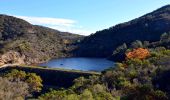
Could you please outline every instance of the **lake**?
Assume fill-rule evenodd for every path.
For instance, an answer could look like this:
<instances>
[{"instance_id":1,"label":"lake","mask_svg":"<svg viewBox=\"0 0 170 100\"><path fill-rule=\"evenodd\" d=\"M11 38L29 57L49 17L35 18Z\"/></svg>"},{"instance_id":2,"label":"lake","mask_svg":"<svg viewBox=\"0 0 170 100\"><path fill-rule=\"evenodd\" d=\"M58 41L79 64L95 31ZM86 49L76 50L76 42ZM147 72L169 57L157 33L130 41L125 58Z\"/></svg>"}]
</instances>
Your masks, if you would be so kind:
<instances>
[{"instance_id":1,"label":"lake","mask_svg":"<svg viewBox=\"0 0 170 100\"><path fill-rule=\"evenodd\" d=\"M104 58L79 58L75 57L77 58L65 58L57 59L53 59L45 63L40 64L40 66L46 66L50 68L57 68L72 69L78 70L89 71L101 71L110 67L113 67L114 66L114 62L108 60Z\"/></svg>"}]
</instances>

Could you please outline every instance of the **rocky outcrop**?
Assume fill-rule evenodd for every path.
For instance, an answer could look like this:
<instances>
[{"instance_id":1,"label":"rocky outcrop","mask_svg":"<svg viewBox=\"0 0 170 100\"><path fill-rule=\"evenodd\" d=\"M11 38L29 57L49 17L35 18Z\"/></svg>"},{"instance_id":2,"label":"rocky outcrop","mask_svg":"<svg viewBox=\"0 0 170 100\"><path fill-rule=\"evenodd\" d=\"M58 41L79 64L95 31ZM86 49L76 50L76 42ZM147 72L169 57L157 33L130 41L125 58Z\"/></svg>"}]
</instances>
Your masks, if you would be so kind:
<instances>
[{"instance_id":1,"label":"rocky outcrop","mask_svg":"<svg viewBox=\"0 0 170 100\"><path fill-rule=\"evenodd\" d=\"M25 56L20 54L20 53L14 51L10 51L6 53L1 55L0 58L0 64L1 66L5 64L25 64L24 60L25 58Z\"/></svg>"}]
</instances>

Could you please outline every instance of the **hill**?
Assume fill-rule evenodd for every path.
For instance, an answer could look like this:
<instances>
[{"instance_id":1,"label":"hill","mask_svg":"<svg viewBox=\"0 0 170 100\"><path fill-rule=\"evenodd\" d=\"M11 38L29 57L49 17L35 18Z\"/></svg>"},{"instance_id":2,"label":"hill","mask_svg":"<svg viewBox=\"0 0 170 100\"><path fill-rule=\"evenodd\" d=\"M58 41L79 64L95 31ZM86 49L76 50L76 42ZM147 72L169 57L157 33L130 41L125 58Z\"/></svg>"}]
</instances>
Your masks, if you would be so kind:
<instances>
[{"instance_id":1,"label":"hill","mask_svg":"<svg viewBox=\"0 0 170 100\"><path fill-rule=\"evenodd\" d=\"M81 43L80 42L79 47L76 51L75 54L79 56L98 57L107 57L111 56L113 52L116 48L124 43L125 43L128 45L130 45L130 43L136 40L145 41L151 41L149 42L157 41L159 40L161 35L166 32L169 32L170 30L170 5L167 5L154 11L145 15L135 19L128 22L122 23L112 27L97 32L83 39Z\"/></svg>"},{"instance_id":2,"label":"hill","mask_svg":"<svg viewBox=\"0 0 170 100\"><path fill-rule=\"evenodd\" d=\"M7 97L10 93L12 99L18 97L23 98L46 100L50 99L63 100L169 100L170 96L170 30L170 4L143 16L128 22L117 25L86 37L85 38L81 36L68 33L65 33L39 26L32 25L23 20L8 16L2 14L1 23L1 50L0 63L11 63L19 62L34 63L48 60L54 57L59 57L76 56L71 53L74 53L78 56L104 57L108 57L115 61L116 57L121 62L115 62L114 66L105 70L100 73L92 72L84 72L72 70L44 68L36 66L27 66L21 65L15 67L15 64L4 65L0 70L1 74L0 73L1 94L3 98ZM32 97L28 95L32 93Z\"/></svg>"},{"instance_id":3,"label":"hill","mask_svg":"<svg viewBox=\"0 0 170 100\"><path fill-rule=\"evenodd\" d=\"M27 64L38 63L46 61L53 58L67 57L71 56L96 57L106 57L117 58L115 57L111 57L115 49L119 46L125 43L128 47L133 41L140 40L141 42L148 41L152 42L159 41L162 34L170 31L170 5L165 6L145 15L130 21L116 25L107 29L102 30L97 32L96 33L86 37L65 32L61 32L56 30L41 26L33 25L21 19L10 16L4 15L0 15L0 55L4 55L7 60L3 61L1 56L0 58L0 62L7 63L14 62L10 57L11 52L15 52L13 54L19 54Z\"/></svg>"},{"instance_id":4,"label":"hill","mask_svg":"<svg viewBox=\"0 0 170 100\"><path fill-rule=\"evenodd\" d=\"M75 41L82 38L83 36L73 34L65 32L61 32L56 30L45 27L34 25L31 24L21 19L10 16L4 15L0 15L0 51L1 55L4 54L6 54L8 52L19 52L21 56L24 56L24 60L27 64L34 63L38 63L43 62L49 59L55 58L62 57L70 56L69 52L75 47L70 45ZM5 63L14 62L9 60L7 60L9 61ZM7 55L5 56L9 56L11 55ZM10 59L11 58L7 57L5 58L9 58Z\"/></svg>"}]
</instances>

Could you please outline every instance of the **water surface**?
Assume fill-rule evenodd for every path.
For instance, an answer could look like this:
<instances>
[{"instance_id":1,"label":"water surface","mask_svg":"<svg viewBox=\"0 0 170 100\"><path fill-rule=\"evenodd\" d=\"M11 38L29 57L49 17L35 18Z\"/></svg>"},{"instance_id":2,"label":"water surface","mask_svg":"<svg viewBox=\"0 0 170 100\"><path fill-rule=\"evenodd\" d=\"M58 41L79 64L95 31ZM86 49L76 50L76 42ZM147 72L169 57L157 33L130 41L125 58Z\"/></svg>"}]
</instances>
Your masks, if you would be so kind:
<instances>
[{"instance_id":1,"label":"water surface","mask_svg":"<svg viewBox=\"0 0 170 100\"><path fill-rule=\"evenodd\" d=\"M57 68L72 69L78 70L89 71L101 71L107 68L112 67L113 67L114 64L115 63L104 58L62 58L60 59L54 59L49 61L45 63L40 64L40 66L46 66L50 68Z\"/></svg>"}]
</instances>

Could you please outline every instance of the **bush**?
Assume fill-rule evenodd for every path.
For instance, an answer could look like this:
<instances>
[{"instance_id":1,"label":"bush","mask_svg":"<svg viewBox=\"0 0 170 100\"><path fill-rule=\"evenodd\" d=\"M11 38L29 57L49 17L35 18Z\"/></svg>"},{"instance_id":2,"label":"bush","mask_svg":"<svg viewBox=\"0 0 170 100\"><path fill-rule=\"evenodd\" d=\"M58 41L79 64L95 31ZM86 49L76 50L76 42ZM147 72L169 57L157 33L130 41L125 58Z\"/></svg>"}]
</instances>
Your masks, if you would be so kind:
<instances>
[{"instance_id":1,"label":"bush","mask_svg":"<svg viewBox=\"0 0 170 100\"><path fill-rule=\"evenodd\" d=\"M125 53L127 49L127 45L124 43L125 44L121 45L114 50L112 54L112 55L108 58L112 60L121 62L121 61L125 60Z\"/></svg>"},{"instance_id":2,"label":"bush","mask_svg":"<svg viewBox=\"0 0 170 100\"><path fill-rule=\"evenodd\" d=\"M130 48L134 49L138 48L142 48L143 46L142 42L138 40L137 40L133 42L132 42L130 46Z\"/></svg>"},{"instance_id":3,"label":"bush","mask_svg":"<svg viewBox=\"0 0 170 100\"><path fill-rule=\"evenodd\" d=\"M29 87L29 90L32 92L37 92L41 91L42 87L43 87L42 82L42 81L41 77L37 75L34 73L27 73L24 71L22 71L14 69L4 75L4 77L8 77L6 78L10 79L14 81L18 80L18 79L27 83L28 83Z\"/></svg>"},{"instance_id":4,"label":"bush","mask_svg":"<svg viewBox=\"0 0 170 100\"><path fill-rule=\"evenodd\" d=\"M133 49L133 51L126 53L127 60L128 59L144 59L149 56L150 56L150 53L148 49L140 48L136 48L138 49Z\"/></svg>"},{"instance_id":5,"label":"bush","mask_svg":"<svg viewBox=\"0 0 170 100\"><path fill-rule=\"evenodd\" d=\"M43 94L37 98L39 98L39 100L63 100L64 99L66 95L66 91L63 90L59 91L54 90L50 90L50 92Z\"/></svg>"},{"instance_id":6,"label":"bush","mask_svg":"<svg viewBox=\"0 0 170 100\"><path fill-rule=\"evenodd\" d=\"M27 97L31 95L30 94L28 90L29 88L28 84L22 81L18 80L14 82L6 78L4 78L0 77L0 99L3 100L23 100Z\"/></svg>"},{"instance_id":7,"label":"bush","mask_svg":"<svg viewBox=\"0 0 170 100\"><path fill-rule=\"evenodd\" d=\"M169 33L165 33L161 35L160 42L165 43L170 42L170 31Z\"/></svg>"},{"instance_id":8,"label":"bush","mask_svg":"<svg viewBox=\"0 0 170 100\"><path fill-rule=\"evenodd\" d=\"M27 82L31 90L31 91L35 92L33 91L37 92L40 92L43 86L42 84L42 80L40 76L38 76L34 73L28 73L25 81Z\"/></svg>"},{"instance_id":9,"label":"bush","mask_svg":"<svg viewBox=\"0 0 170 100\"><path fill-rule=\"evenodd\" d=\"M147 84L143 84L145 85L141 85L137 86L133 89L129 89L129 91L125 91L130 93L125 97L127 100L168 100L166 94L163 92L159 90L155 90L152 88L153 87ZM126 90L128 90L127 88Z\"/></svg>"},{"instance_id":10,"label":"bush","mask_svg":"<svg viewBox=\"0 0 170 100\"><path fill-rule=\"evenodd\" d=\"M93 97L92 92L91 94L91 90L90 92L88 89L84 90L83 92L80 96L80 100L94 100Z\"/></svg>"}]
</instances>

